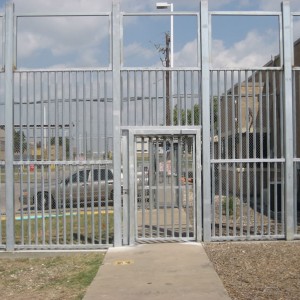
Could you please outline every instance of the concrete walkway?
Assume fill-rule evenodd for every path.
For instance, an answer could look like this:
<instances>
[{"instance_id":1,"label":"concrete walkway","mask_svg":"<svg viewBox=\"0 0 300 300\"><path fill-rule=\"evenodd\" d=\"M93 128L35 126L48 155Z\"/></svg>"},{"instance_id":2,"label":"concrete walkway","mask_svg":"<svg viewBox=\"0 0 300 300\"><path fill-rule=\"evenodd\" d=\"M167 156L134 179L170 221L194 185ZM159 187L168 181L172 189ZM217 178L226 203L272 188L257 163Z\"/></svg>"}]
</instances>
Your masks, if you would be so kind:
<instances>
[{"instance_id":1,"label":"concrete walkway","mask_svg":"<svg viewBox=\"0 0 300 300\"><path fill-rule=\"evenodd\" d=\"M87 300L104 299L111 300L133 300L154 299L173 300L182 299L187 300L200 299L207 300L230 299L221 281L208 258L201 244L197 243L160 243L158 244L143 244L130 247L110 248L105 257L103 264L100 268L94 280L88 289L84 299Z\"/></svg>"}]
</instances>

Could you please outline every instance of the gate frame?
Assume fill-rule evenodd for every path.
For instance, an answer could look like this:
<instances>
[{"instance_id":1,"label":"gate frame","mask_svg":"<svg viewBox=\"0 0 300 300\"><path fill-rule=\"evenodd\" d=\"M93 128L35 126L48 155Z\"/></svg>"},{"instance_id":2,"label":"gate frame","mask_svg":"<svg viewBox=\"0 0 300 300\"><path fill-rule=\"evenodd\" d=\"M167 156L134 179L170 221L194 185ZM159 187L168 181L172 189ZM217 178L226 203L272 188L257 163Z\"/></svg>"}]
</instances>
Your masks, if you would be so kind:
<instances>
[{"instance_id":1,"label":"gate frame","mask_svg":"<svg viewBox=\"0 0 300 300\"><path fill-rule=\"evenodd\" d=\"M211 242L211 169L212 165L210 152L211 140L210 130L211 126L210 111L210 73L212 69L210 63L210 44L211 40L210 33L210 18L212 14L261 15L278 15L281 27L280 50L284 79L283 97L284 109L284 126L283 130L284 138L284 151L283 155L285 176L284 185L285 207L285 240L292 240L298 237L294 229L295 224L294 207L294 192L297 185L294 181L294 164L298 161L291 146L294 142L293 111L293 88L292 84L293 58L293 43L292 34L294 21L292 16L299 16L299 13L291 13L289 0L282 0L281 12L232 12L228 11L216 12L208 11L208 1L200 1L200 23L198 30L199 39L198 44L199 48L197 54L199 58L197 69L201 70L201 105L202 127L152 126L139 128L135 127L121 127L121 83L120 76L122 71L127 69L122 66L122 16L127 15L156 15L156 13L120 13L120 0L113 0L110 24L111 36L111 48L110 52L112 64L109 68L113 74L113 100L113 165L115 178L114 183L115 212L114 217L114 246L120 246L126 244L133 244L135 240L135 225L131 220L134 201L134 183L129 175L129 170L134 172L134 158L132 150L135 135L142 134L195 134L197 143L196 150L196 186L200 188L196 192L197 201L196 208L197 223L196 228L196 241ZM15 215L14 198L14 167L15 163L13 155L14 85L14 73L16 69L15 52L15 23L14 3L7 3L5 13L0 17L4 20L3 71L5 78L5 161L0 164L5 167L6 181L5 203L6 207L6 251L15 251L15 232L14 219ZM124 169L128 174L124 178L123 201L125 199L123 209L121 203L121 155L125 155L130 160L123 160ZM177 14L183 16L183 12L167 12L159 15L173 16ZM121 145L122 131L125 144ZM185 15L192 14L198 15L198 12L192 13L186 12Z\"/></svg>"},{"instance_id":2,"label":"gate frame","mask_svg":"<svg viewBox=\"0 0 300 300\"><path fill-rule=\"evenodd\" d=\"M196 127L188 126L184 127L178 126L158 127L158 126L138 128L133 126L131 127L122 127L123 135L122 133L123 165L123 174L124 178L123 183L123 245L134 245L136 242L136 224L135 185L135 179L129 174L134 174L135 168L135 145L134 141L136 136L143 135L195 135L195 170L196 180L195 185L196 189L195 198L196 203L195 218L196 226L195 242L199 242L202 241L202 230L203 226L202 221L202 195L201 156L201 150L202 146L201 139L201 127Z\"/></svg>"}]
</instances>

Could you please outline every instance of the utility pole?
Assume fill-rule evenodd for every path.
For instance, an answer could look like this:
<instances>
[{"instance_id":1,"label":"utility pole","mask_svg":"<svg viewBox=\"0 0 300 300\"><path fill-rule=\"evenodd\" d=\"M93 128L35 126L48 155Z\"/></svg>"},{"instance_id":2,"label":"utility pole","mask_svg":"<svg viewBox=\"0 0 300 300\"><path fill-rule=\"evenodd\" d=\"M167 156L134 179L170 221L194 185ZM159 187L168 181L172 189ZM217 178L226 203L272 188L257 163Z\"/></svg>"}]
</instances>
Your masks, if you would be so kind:
<instances>
[{"instance_id":1,"label":"utility pole","mask_svg":"<svg viewBox=\"0 0 300 300\"><path fill-rule=\"evenodd\" d=\"M168 69L166 72L166 126L170 126L171 125L171 121L170 102L170 72ZM165 41L166 45L165 52L165 56L166 68L169 68L170 66L170 43L171 41L169 33L165 33Z\"/></svg>"},{"instance_id":2,"label":"utility pole","mask_svg":"<svg viewBox=\"0 0 300 300\"><path fill-rule=\"evenodd\" d=\"M165 57L161 58L161 59L163 66L167 68L165 77L166 87L166 117L165 115L166 121L166 126L170 126L171 125L171 121L170 100L170 69L169 71L170 65L170 54L171 48L170 50L171 39L170 35L167 31L165 34L165 47L163 47L159 44L155 44L156 49Z\"/></svg>"}]
</instances>

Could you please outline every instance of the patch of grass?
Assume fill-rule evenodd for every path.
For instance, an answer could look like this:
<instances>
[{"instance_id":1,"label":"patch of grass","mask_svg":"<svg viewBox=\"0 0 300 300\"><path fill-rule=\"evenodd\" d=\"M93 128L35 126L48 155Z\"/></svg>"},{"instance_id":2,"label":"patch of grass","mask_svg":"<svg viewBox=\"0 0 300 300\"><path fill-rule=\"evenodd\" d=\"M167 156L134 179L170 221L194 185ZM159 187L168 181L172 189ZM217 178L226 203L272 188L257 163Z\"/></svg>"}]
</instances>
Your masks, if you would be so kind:
<instances>
[{"instance_id":1,"label":"patch of grass","mask_svg":"<svg viewBox=\"0 0 300 300\"><path fill-rule=\"evenodd\" d=\"M82 299L85 293L87 288L91 283L103 261L105 253L89 253L87 254L69 254L62 256L22 259L0 259L0 263L3 268L0 274L1 299Z\"/></svg>"},{"instance_id":2,"label":"patch of grass","mask_svg":"<svg viewBox=\"0 0 300 300\"><path fill-rule=\"evenodd\" d=\"M99 214L98 212L90 213L75 212L74 214L67 214L66 216L58 215L53 211L51 214L45 212L44 217L40 214L36 215L32 212L29 219L27 214L24 214L23 218L15 221L15 240L16 244L28 245L37 244L41 244L45 245L50 244L76 244L109 244L113 242L113 213L104 212ZM6 220L1 220L2 238L2 243L5 244L6 240Z\"/></svg>"},{"instance_id":3,"label":"patch of grass","mask_svg":"<svg viewBox=\"0 0 300 300\"><path fill-rule=\"evenodd\" d=\"M224 212L225 216L227 211L227 209L230 216L233 215L233 210L235 198L232 196L228 197L230 198L225 197L222 202L222 208Z\"/></svg>"},{"instance_id":4,"label":"patch of grass","mask_svg":"<svg viewBox=\"0 0 300 300\"><path fill-rule=\"evenodd\" d=\"M80 287L82 288L90 285L97 272L99 267L102 262L102 258L101 260L100 257L95 257L95 258L88 261L86 265L86 269L85 269L74 275L68 279L68 284L70 287L74 286Z\"/></svg>"}]
</instances>

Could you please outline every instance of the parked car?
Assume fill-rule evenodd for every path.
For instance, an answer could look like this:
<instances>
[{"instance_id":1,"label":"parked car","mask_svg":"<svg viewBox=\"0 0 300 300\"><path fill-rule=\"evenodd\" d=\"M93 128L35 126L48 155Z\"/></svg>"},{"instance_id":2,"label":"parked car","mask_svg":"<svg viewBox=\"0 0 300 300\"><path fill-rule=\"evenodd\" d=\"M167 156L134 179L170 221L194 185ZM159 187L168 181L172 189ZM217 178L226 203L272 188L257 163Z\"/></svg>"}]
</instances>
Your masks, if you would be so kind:
<instances>
[{"instance_id":1,"label":"parked car","mask_svg":"<svg viewBox=\"0 0 300 300\"><path fill-rule=\"evenodd\" d=\"M43 208L47 209L52 208L61 207L64 205L67 207L71 206L72 201L73 206L86 204L89 205L94 201L95 206L107 202L112 205L113 203L113 170L110 168L99 168L95 167L93 168L87 167L85 168L80 168L77 170L70 176L56 185L53 179L50 188L47 182L45 183L43 189L41 185L36 188L32 186L29 191L25 189L20 197L21 205L29 205L31 206L36 204L39 210Z\"/></svg>"}]
</instances>

